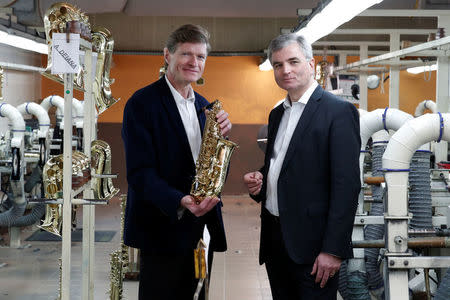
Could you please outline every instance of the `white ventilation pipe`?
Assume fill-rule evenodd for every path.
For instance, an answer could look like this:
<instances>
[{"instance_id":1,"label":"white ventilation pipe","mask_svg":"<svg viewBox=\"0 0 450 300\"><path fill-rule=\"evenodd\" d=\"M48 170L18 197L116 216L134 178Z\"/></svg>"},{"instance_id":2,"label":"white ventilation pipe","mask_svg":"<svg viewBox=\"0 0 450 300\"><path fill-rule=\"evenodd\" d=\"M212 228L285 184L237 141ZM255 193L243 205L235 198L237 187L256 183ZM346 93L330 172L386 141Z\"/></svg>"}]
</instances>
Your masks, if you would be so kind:
<instances>
[{"instance_id":1,"label":"white ventilation pipe","mask_svg":"<svg viewBox=\"0 0 450 300\"><path fill-rule=\"evenodd\" d=\"M432 100L424 100L417 105L414 116L417 117L423 115L425 110L428 109L433 113L436 113L437 111L437 107L436 103Z\"/></svg>"},{"instance_id":2,"label":"white ventilation pipe","mask_svg":"<svg viewBox=\"0 0 450 300\"><path fill-rule=\"evenodd\" d=\"M440 119L439 114L425 114L404 124L401 129L392 136L387 148L383 157L383 168L396 169L408 169L410 165L410 161L414 153L420 146L429 142L438 140L440 133ZM442 114L444 129L443 127L441 140L450 141L450 123L447 121L450 120L450 114Z\"/></svg>"},{"instance_id":3,"label":"white ventilation pipe","mask_svg":"<svg viewBox=\"0 0 450 300\"><path fill-rule=\"evenodd\" d=\"M369 112L363 109L359 108L358 109L358 110L360 118L364 115L368 113Z\"/></svg>"},{"instance_id":4,"label":"white ventilation pipe","mask_svg":"<svg viewBox=\"0 0 450 300\"><path fill-rule=\"evenodd\" d=\"M388 131L384 130L382 130L375 132L372 136L372 143L379 143L386 142L386 145L390 138L390 135Z\"/></svg>"},{"instance_id":5,"label":"white ventilation pipe","mask_svg":"<svg viewBox=\"0 0 450 300\"><path fill-rule=\"evenodd\" d=\"M64 98L61 97L57 95L53 95L46 97L40 104L47 112L53 106L57 107L56 115L57 121L61 123L59 124L64 124L63 116L64 108Z\"/></svg>"},{"instance_id":6,"label":"white ventilation pipe","mask_svg":"<svg viewBox=\"0 0 450 300\"><path fill-rule=\"evenodd\" d=\"M450 114L426 114L414 119L408 121L392 136L383 156L383 167L386 171L385 176L387 187L386 220L386 248L393 258L397 252L400 257L407 251L408 225L408 199L407 195L408 177L411 159L417 149L422 145L428 142L441 140L450 141ZM388 299L408 300L408 269L396 269L395 272L387 272L387 291L389 291Z\"/></svg>"},{"instance_id":7,"label":"white ventilation pipe","mask_svg":"<svg viewBox=\"0 0 450 300\"><path fill-rule=\"evenodd\" d=\"M76 128L83 128L83 124L84 108L84 101L76 100L78 99L74 98L72 100L73 113L74 121Z\"/></svg>"},{"instance_id":8,"label":"white ventilation pipe","mask_svg":"<svg viewBox=\"0 0 450 300\"><path fill-rule=\"evenodd\" d=\"M25 123L23 117L17 108L7 103L1 102L0 105L0 116L8 118L10 120L11 128L11 132L13 133L13 137L11 139L11 148L18 148L22 150L23 140L25 129Z\"/></svg>"},{"instance_id":9,"label":"white ventilation pipe","mask_svg":"<svg viewBox=\"0 0 450 300\"><path fill-rule=\"evenodd\" d=\"M409 114L394 108L388 108L386 109L377 109L368 113L363 115L360 119L361 152L360 157L360 174L361 184L363 184L363 174L364 152L366 148L367 143L370 137L376 132L384 129L387 130L391 129L396 131L408 120L412 119L414 117Z\"/></svg>"},{"instance_id":10,"label":"white ventilation pipe","mask_svg":"<svg viewBox=\"0 0 450 300\"><path fill-rule=\"evenodd\" d=\"M39 128L38 135L39 138L47 138L47 134L50 126L50 119L48 114L46 110L40 105L36 103L32 102L27 102L17 106L17 108L22 115L30 114L36 116L38 120L39 124Z\"/></svg>"}]
</instances>

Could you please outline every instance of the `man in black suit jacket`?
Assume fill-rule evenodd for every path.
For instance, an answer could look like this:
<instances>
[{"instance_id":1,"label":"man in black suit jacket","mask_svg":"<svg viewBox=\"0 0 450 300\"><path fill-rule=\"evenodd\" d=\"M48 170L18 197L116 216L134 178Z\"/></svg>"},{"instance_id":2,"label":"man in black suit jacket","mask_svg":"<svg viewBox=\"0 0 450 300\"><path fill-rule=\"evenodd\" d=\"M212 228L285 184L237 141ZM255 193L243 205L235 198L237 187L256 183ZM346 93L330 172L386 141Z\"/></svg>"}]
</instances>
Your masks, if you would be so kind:
<instances>
[{"instance_id":1,"label":"man in black suit jacket","mask_svg":"<svg viewBox=\"0 0 450 300\"><path fill-rule=\"evenodd\" d=\"M289 93L284 102L273 109L269 115L268 140L264 164L261 170L244 175L244 180L253 199L262 203L261 223L260 264L265 263L272 291L273 299L336 299L338 280L338 273L341 261L352 256L351 235L360 187L358 158L360 146L359 121L358 112L354 106L323 90L314 79L314 61L311 47L303 37L287 33L276 38L269 44L269 58L273 67L275 79L278 85Z\"/></svg>"},{"instance_id":2,"label":"man in black suit jacket","mask_svg":"<svg viewBox=\"0 0 450 300\"><path fill-rule=\"evenodd\" d=\"M192 299L198 282L194 277L194 260L193 251L202 236L206 225L210 235L210 251L226 251L226 242L221 210L221 203L217 197L207 197L199 205L189 193L195 173L195 161L199 155L202 134L206 118L202 108L208 104L207 100L192 90L191 83L201 78L209 48L209 33L203 28L196 25L183 25L171 34L164 49L164 57L167 68L166 75L159 80L137 91L127 102L124 113L122 133L125 148L127 169L128 194L125 218L124 244L141 249L140 270L139 299L183 300ZM221 128L222 134L226 136L232 127L226 112L221 111L216 116ZM211 265L212 255L209 256Z\"/></svg>"}]
</instances>

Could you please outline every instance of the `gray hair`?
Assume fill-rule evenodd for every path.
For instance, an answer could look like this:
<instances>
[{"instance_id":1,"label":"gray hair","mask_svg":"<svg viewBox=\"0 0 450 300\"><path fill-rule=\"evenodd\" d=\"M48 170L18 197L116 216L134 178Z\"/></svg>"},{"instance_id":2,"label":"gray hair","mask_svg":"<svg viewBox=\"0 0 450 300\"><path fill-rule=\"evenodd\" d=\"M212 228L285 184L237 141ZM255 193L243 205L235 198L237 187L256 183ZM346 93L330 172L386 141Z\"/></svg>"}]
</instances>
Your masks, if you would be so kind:
<instances>
[{"instance_id":1,"label":"gray hair","mask_svg":"<svg viewBox=\"0 0 450 300\"><path fill-rule=\"evenodd\" d=\"M207 54L211 49L209 41L210 36L208 31L200 25L187 24L178 28L170 34L167 41L165 46L169 51L170 53L174 53L180 43L202 43L206 45L207 49Z\"/></svg>"},{"instance_id":2,"label":"gray hair","mask_svg":"<svg viewBox=\"0 0 450 300\"><path fill-rule=\"evenodd\" d=\"M312 48L310 43L308 43L304 37L300 35L296 35L295 33L291 33L287 34L283 34L273 39L270 43L268 47L268 58L272 65L272 58L273 52L278 51L292 43L297 43L302 51L305 58L309 60L313 58Z\"/></svg>"}]
</instances>

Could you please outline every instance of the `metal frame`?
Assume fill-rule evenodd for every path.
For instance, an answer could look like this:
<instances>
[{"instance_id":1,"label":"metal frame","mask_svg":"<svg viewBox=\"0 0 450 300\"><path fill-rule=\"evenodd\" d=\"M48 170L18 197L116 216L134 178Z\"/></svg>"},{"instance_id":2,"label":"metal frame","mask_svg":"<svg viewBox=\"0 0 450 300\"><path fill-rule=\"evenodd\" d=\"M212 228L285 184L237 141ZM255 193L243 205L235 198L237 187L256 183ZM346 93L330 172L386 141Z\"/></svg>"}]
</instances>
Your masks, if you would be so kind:
<instances>
[{"instance_id":1,"label":"metal frame","mask_svg":"<svg viewBox=\"0 0 450 300\"><path fill-rule=\"evenodd\" d=\"M70 276L71 266L70 262L71 254L71 217L72 205L77 204L89 204L83 208L83 227L82 250L82 299L90 300L94 300L94 262L95 250L94 246L95 226L95 204L106 204L105 201L90 201L84 200L93 198L93 193L90 188L82 187L83 193L83 199L73 199L74 193L82 191L72 191L72 116L73 82L73 74L64 74L64 99L65 103L64 108L64 128L63 197L63 221L62 244L62 266L61 289L61 300L70 300ZM84 61L86 71L85 75L84 108L84 134L83 138L84 152L90 160L91 154L90 148L91 143L96 137L96 113L93 98L93 81L91 69L92 67L92 44L80 38L80 47L85 50ZM86 186L90 186L90 181Z\"/></svg>"},{"instance_id":2,"label":"metal frame","mask_svg":"<svg viewBox=\"0 0 450 300\"><path fill-rule=\"evenodd\" d=\"M436 40L417 45L407 48L391 52L374 57L366 59L340 67L335 67L335 72L337 72L350 69L368 65L383 62L387 65L390 65L390 60L400 57L407 56L414 53L417 53L424 50L428 50L436 47L443 46L450 43L450 36ZM446 56L450 56L450 51L445 49L445 53L440 53Z\"/></svg>"}]
</instances>

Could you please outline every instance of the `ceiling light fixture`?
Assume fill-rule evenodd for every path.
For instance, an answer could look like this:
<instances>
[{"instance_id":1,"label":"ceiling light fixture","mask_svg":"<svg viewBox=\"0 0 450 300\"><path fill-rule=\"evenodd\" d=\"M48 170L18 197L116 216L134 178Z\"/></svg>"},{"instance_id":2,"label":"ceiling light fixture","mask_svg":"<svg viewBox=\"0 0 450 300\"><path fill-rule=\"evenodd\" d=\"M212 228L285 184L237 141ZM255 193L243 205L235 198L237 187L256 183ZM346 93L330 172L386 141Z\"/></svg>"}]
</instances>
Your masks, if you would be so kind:
<instances>
[{"instance_id":1,"label":"ceiling light fixture","mask_svg":"<svg viewBox=\"0 0 450 300\"><path fill-rule=\"evenodd\" d=\"M48 54L48 47L46 44L40 43L31 39L8 33L8 32L0 30L0 43L3 44L18 48L43 54Z\"/></svg>"},{"instance_id":2,"label":"ceiling light fixture","mask_svg":"<svg viewBox=\"0 0 450 300\"><path fill-rule=\"evenodd\" d=\"M417 67L407 68L407 72L413 74L418 74L423 72L436 71L437 69L437 65L435 64L432 65L422 66Z\"/></svg>"},{"instance_id":3,"label":"ceiling light fixture","mask_svg":"<svg viewBox=\"0 0 450 300\"><path fill-rule=\"evenodd\" d=\"M311 44L334 31L338 27L347 22L368 8L383 1L384 0L330 0L322 2L317 8L313 9L312 13L304 18L293 31L295 34L304 36L309 43ZM270 62L267 59L262 65Z\"/></svg>"}]
</instances>

